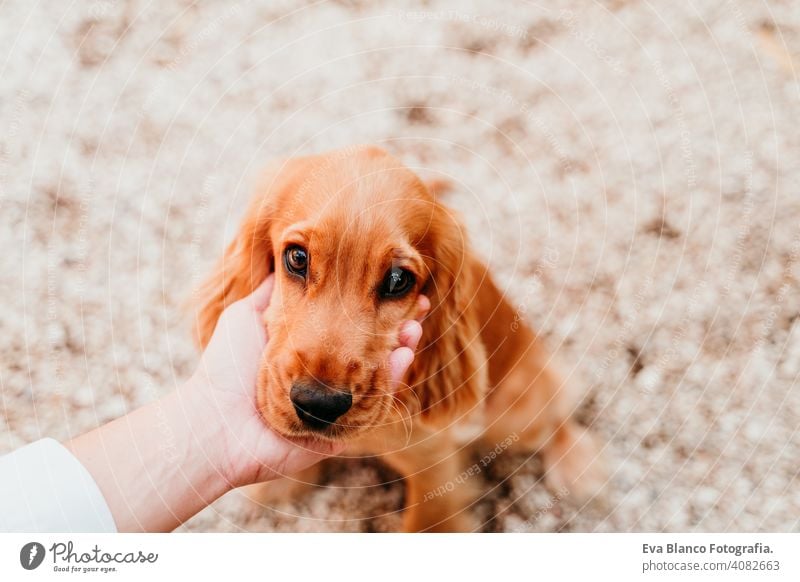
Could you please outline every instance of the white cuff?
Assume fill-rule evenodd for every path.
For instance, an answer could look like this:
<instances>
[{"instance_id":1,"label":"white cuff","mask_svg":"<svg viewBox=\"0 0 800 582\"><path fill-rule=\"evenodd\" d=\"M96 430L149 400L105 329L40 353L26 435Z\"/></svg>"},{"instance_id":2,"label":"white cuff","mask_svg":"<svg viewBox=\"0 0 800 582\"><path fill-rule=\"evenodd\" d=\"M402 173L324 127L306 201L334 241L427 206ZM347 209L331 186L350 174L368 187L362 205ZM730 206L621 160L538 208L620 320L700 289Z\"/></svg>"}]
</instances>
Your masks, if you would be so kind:
<instances>
[{"instance_id":1,"label":"white cuff","mask_svg":"<svg viewBox=\"0 0 800 582\"><path fill-rule=\"evenodd\" d=\"M0 458L0 532L117 532L112 515L100 490L88 471L64 446L54 439L46 438L23 447Z\"/></svg>"}]
</instances>

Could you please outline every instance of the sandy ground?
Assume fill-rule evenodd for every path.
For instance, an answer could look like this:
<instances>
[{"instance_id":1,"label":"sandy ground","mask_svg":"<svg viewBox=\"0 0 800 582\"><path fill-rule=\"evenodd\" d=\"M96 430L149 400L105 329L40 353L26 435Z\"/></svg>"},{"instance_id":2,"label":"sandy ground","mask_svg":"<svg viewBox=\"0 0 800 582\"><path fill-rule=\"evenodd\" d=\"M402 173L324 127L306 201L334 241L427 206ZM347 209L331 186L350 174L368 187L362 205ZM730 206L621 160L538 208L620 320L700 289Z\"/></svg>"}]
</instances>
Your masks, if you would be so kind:
<instances>
[{"instance_id":1,"label":"sandy ground","mask_svg":"<svg viewBox=\"0 0 800 582\"><path fill-rule=\"evenodd\" d=\"M796 2L503 2L429 2L419 5L351 0L317 2L129 2L33 3L20 0L0 4L0 294L1 453L45 435L63 440L163 395L192 371L197 359L183 305L234 231L257 170L272 158L366 142L382 144L426 176L450 176L458 185L447 201L462 212L475 244L513 301L583 381L580 417L603 438L613 469L605 505L583 507L544 489L538 459L504 455L477 476L487 492L477 508L487 531L798 531L800 434L800 163L799 113L800 15ZM349 461L328 466L325 487L298 501L260 511L233 494L187 523L186 530L322 530L379 531L397 529L404 494L394 475L374 461Z\"/></svg>"}]
</instances>

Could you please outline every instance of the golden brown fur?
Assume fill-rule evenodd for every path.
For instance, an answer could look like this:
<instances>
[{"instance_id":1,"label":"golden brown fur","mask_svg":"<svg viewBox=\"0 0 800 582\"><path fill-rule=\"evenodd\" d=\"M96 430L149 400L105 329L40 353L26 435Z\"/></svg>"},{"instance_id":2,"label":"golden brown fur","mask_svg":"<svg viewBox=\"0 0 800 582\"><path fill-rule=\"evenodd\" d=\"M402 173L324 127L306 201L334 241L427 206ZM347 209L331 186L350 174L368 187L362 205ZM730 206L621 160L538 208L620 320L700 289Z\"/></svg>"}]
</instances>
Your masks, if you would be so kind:
<instances>
[{"instance_id":1,"label":"golden brown fur","mask_svg":"<svg viewBox=\"0 0 800 582\"><path fill-rule=\"evenodd\" d=\"M204 303L197 318L200 345L206 344L224 307L250 293L273 269L276 273L275 292L264 319L270 339L259 376L257 402L266 421L283 435L346 440L349 453L379 455L404 476L407 485L405 531L461 531L474 529L468 508L474 497L472 479L443 495L431 495L463 472L465 452L457 434L462 425L478 420L483 443L491 447L513 435L514 447L541 452L551 484L589 490L595 484L594 449L588 436L570 419L573 403L549 356L531 330L523 324L469 248L463 227L453 213L443 206L417 176L380 148L363 146L275 163L265 174L237 236L203 290ZM298 418L288 396L292 383L310 379L332 386L346 386L352 393L353 407L322 434L309 431ZM430 297L431 309L423 324L423 339L403 387L392 394L386 363L390 351L396 347L399 324L417 315L419 293ZM400 265L416 274L416 285L406 297L379 301L375 291L389 265ZM310 259L307 283L302 284L283 268L283 250L295 243L307 248Z\"/></svg>"}]
</instances>

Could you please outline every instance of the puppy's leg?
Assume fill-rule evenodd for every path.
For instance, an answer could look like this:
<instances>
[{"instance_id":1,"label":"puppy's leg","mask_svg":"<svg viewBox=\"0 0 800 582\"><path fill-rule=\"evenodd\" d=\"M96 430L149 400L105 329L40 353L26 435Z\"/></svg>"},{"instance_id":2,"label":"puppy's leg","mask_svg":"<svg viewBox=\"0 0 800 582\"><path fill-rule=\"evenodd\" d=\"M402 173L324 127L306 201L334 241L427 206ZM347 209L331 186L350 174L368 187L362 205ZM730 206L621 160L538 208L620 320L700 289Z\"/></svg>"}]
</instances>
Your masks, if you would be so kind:
<instances>
[{"instance_id":1,"label":"puppy's leg","mask_svg":"<svg viewBox=\"0 0 800 582\"><path fill-rule=\"evenodd\" d=\"M476 496L477 486L474 475L464 468L466 464L464 452L457 449L449 435L443 432L438 436L424 440L400 451L383 456L385 460L406 479L406 506L403 518L403 529L407 532L469 532L476 528L470 507Z\"/></svg>"},{"instance_id":2,"label":"puppy's leg","mask_svg":"<svg viewBox=\"0 0 800 582\"><path fill-rule=\"evenodd\" d=\"M547 354L538 345L531 348L500 384L493 389L487 400L487 428L485 438L489 444L499 442L511 436L517 446L525 450L539 451L546 471L545 477L550 487L584 499L597 494L605 481L605 473L599 451L591 434L577 424L572 417L575 401L561 376L549 362Z\"/></svg>"}]
</instances>

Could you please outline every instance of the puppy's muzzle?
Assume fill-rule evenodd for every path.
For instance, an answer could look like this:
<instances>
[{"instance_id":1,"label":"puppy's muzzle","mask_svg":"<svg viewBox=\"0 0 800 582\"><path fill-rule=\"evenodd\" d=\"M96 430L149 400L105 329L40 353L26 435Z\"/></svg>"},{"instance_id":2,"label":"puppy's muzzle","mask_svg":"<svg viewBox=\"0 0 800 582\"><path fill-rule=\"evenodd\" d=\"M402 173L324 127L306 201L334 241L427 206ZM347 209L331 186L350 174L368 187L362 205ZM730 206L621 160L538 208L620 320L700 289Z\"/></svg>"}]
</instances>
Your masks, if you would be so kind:
<instances>
[{"instance_id":1,"label":"puppy's muzzle","mask_svg":"<svg viewBox=\"0 0 800 582\"><path fill-rule=\"evenodd\" d=\"M323 430L332 424L352 407L352 396L349 391L331 388L318 382L298 382L293 385L290 392L290 397L298 417L307 427L317 430Z\"/></svg>"}]
</instances>

